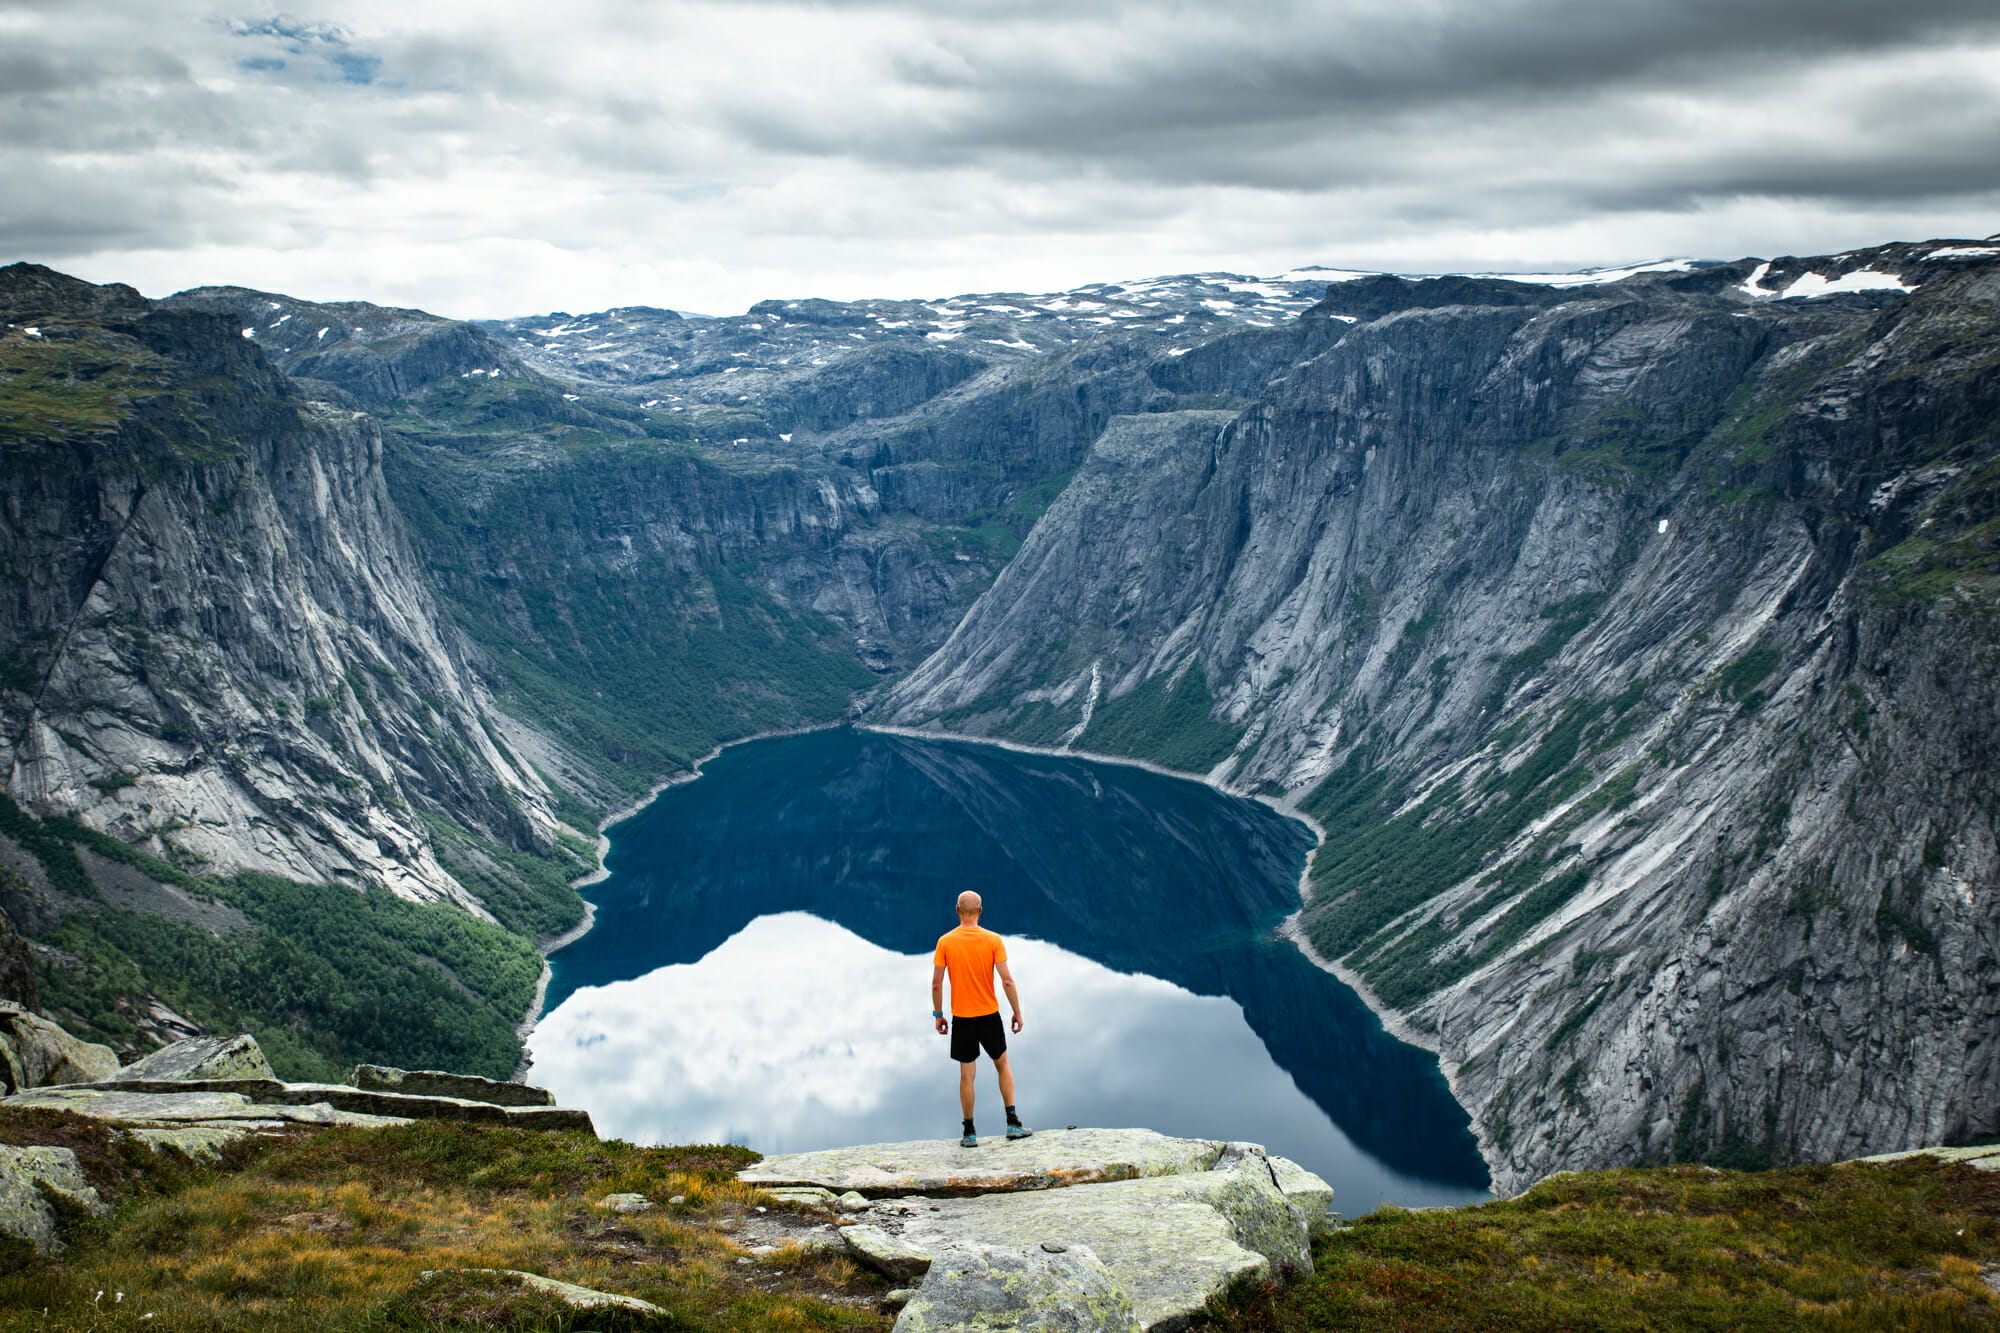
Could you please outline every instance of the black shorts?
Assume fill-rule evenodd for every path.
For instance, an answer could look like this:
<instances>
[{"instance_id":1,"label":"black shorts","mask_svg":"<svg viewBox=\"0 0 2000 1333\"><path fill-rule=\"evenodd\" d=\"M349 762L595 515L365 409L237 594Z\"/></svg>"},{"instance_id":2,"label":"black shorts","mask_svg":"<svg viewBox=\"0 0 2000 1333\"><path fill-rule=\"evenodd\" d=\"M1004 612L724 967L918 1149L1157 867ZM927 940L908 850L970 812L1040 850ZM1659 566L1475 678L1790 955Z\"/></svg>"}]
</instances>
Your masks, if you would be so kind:
<instances>
[{"instance_id":1,"label":"black shorts","mask_svg":"<svg viewBox=\"0 0 2000 1333\"><path fill-rule=\"evenodd\" d=\"M1006 1030L998 1010L990 1014L974 1017L955 1017L951 1020L950 1053L953 1060L962 1064L977 1061L982 1046L990 1057L996 1060L1006 1052Z\"/></svg>"}]
</instances>

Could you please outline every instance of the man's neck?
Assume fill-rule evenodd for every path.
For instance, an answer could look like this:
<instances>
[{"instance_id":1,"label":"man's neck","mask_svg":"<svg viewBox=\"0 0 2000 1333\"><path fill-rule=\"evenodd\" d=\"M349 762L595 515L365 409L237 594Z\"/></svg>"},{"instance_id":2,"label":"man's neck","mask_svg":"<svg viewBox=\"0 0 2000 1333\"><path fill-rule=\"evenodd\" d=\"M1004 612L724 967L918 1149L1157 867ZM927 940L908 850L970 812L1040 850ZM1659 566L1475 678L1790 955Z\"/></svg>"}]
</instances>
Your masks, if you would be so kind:
<instances>
[{"instance_id":1,"label":"man's neck","mask_svg":"<svg viewBox=\"0 0 2000 1333\"><path fill-rule=\"evenodd\" d=\"M960 916L960 929L974 929L978 928L979 920L978 916Z\"/></svg>"}]
</instances>

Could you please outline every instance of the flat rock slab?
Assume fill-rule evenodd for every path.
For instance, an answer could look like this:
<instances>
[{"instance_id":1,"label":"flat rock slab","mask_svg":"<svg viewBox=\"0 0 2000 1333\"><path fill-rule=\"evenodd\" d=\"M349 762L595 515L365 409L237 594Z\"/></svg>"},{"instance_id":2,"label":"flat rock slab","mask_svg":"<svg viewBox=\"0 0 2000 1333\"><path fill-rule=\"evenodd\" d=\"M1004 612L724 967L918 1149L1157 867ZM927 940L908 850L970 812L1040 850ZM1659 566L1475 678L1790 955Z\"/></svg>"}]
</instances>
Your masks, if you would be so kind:
<instances>
[{"instance_id":1,"label":"flat rock slab","mask_svg":"<svg viewBox=\"0 0 2000 1333\"><path fill-rule=\"evenodd\" d=\"M241 1093L222 1091L155 1093L102 1084L36 1089L0 1100L0 1106L67 1110L104 1120L179 1123L224 1122L290 1123L368 1127L410 1123L408 1118L346 1112L324 1102L300 1105L255 1102Z\"/></svg>"},{"instance_id":2,"label":"flat rock slab","mask_svg":"<svg viewBox=\"0 0 2000 1333\"><path fill-rule=\"evenodd\" d=\"M556 1100L550 1090L522 1083L432 1070L412 1071L363 1063L355 1067L350 1076L350 1084L359 1090L388 1092L433 1097L445 1097L505 1106L553 1106Z\"/></svg>"},{"instance_id":3,"label":"flat rock slab","mask_svg":"<svg viewBox=\"0 0 2000 1333\"><path fill-rule=\"evenodd\" d=\"M1030 1138L1010 1141L996 1135L981 1140L977 1149L960 1148L955 1140L924 1140L772 1156L738 1174L743 1182L766 1187L817 1186L836 1192L854 1191L870 1197L917 1194L943 1197L1026 1191L1208 1171L1222 1153L1222 1142L1174 1138L1146 1129L1080 1129L1039 1132Z\"/></svg>"},{"instance_id":4,"label":"flat rock slab","mask_svg":"<svg viewBox=\"0 0 2000 1333\"><path fill-rule=\"evenodd\" d=\"M1966 1147L1929 1147L1856 1159L1868 1163L1887 1163L1919 1156L1928 1156L1948 1162L1961 1162L1984 1170L2000 1170L2000 1144Z\"/></svg>"},{"instance_id":5,"label":"flat rock slab","mask_svg":"<svg viewBox=\"0 0 2000 1333\"><path fill-rule=\"evenodd\" d=\"M1271 1277L1277 1269L1311 1270L1307 1225L1274 1184L1262 1159L1249 1159L1222 1170L1103 1183L1081 1188L943 1199L933 1213L927 1204L900 1219L903 1244L941 1256L954 1245L977 1244L1018 1252L1047 1244L1089 1248L1131 1300L1138 1323L1147 1330L1177 1328L1235 1280Z\"/></svg>"},{"instance_id":6,"label":"flat rock slab","mask_svg":"<svg viewBox=\"0 0 2000 1333\"><path fill-rule=\"evenodd\" d=\"M127 1078L89 1086L109 1091L167 1096L237 1094L265 1106L327 1106L338 1112L403 1119L446 1119L510 1125L519 1128L595 1131L587 1111L542 1105L502 1105L459 1098L364 1090L341 1084L290 1083L264 1078L181 1080L141 1080Z\"/></svg>"},{"instance_id":7,"label":"flat rock slab","mask_svg":"<svg viewBox=\"0 0 2000 1333\"><path fill-rule=\"evenodd\" d=\"M1017 1250L970 1244L940 1254L897 1318L893 1333L935 1333L970 1329L1015 1333L1139 1333L1140 1326L1130 1299L1088 1246L1041 1246Z\"/></svg>"},{"instance_id":8,"label":"flat rock slab","mask_svg":"<svg viewBox=\"0 0 2000 1333\"><path fill-rule=\"evenodd\" d=\"M442 1270L426 1270L420 1274L420 1283L455 1274L469 1274L498 1278L519 1286L549 1293L573 1308L585 1311L615 1309L653 1317L666 1318L666 1310L639 1298L596 1290L520 1270L470 1268Z\"/></svg>"},{"instance_id":9,"label":"flat rock slab","mask_svg":"<svg viewBox=\"0 0 2000 1333\"><path fill-rule=\"evenodd\" d=\"M130 1129L131 1136L156 1151L170 1149L195 1160L208 1161L219 1160L222 1148L272 1128L282 1127L282 1123L252 1120L221 1123L200 1123L175 1126L144 1126Z\"/></svg>"}]
</instances>

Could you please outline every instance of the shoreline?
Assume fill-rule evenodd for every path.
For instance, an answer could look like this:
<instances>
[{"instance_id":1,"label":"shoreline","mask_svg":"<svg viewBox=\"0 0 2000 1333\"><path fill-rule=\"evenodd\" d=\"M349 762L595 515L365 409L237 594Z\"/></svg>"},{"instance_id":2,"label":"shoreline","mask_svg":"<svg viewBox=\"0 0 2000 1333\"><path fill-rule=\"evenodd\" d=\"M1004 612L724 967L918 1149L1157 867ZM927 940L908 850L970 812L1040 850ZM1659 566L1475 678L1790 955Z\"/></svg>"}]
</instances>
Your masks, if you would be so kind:
<instances>
[{"instance_id":1,"label":"shoreline","mask_svg":"<svg viewBox=\"0 0 2000 1333\"><path fill-rule=\"evenodd\" d=\"M833 729L846 723L830 723L822 725L767 731L721 743L693 763L690 769L658 780L643 796L634 797L615 807L600 820L596 846L598 869L571 881L570 888L578 891L607 880L610 873L605 863L611 846L608 829L639 814L668 789L700 778L704 766L731 747L757 741ZM525 1045L541 1019L553 971L548 957L554 952L585 937L596 923L595 905L584 896L584 914L576 925L558 935L538 939L535 946L543 961L533 1000L515 1030L516 1039L524 1044L521 1059L515 1070L515 1078L524 1076L531 1062Z\"/></svg>"}]
</instances>

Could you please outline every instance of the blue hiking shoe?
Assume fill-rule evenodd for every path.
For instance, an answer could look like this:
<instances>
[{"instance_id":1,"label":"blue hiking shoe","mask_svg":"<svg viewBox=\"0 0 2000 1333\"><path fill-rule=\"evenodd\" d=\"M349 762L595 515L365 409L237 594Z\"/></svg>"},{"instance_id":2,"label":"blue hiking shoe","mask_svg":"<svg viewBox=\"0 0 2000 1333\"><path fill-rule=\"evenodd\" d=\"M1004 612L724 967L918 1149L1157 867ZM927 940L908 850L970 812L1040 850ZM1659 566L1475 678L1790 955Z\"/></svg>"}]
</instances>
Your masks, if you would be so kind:
<instances>
[{"instance_id":1,"label":"blue hiking shoe","mask_svg":"<svg viewBox=\"0 0 2000 1333\"><path fill-rule=\"evenodd\" d=\"M1009 1123L1006 1129L1006 1138L1010 1140L1021 1139L1032 1136L1034 1131L1024 1125L1017 1123Z\"/></svg>"},{"instance_id":2,"label":"blue hiking shoe","mask_svg":"<svg viewBox=\"0 0 2000 1333\"><path fill-rule=\"evenodd\" d=\"M972 1131L967 1131L962 1137L958 1144L963 1148L975 1148L980 1144L976 1133Z\"/></svg>"}]
</instances>

